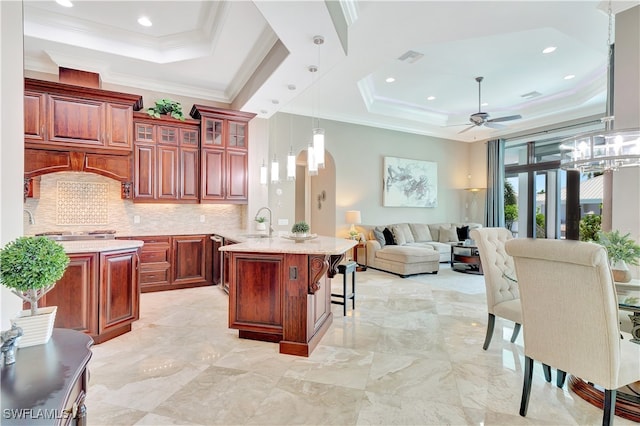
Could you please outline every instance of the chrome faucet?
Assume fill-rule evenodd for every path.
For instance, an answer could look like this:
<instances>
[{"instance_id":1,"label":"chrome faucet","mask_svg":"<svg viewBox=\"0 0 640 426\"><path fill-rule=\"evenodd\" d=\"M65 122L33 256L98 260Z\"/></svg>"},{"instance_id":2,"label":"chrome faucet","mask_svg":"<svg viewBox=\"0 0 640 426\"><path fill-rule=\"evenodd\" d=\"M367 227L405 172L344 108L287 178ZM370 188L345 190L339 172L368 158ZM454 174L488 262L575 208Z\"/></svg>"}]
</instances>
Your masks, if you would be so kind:
<instances>
[{"instance_id":1,"label":"chrome faucet","mask_svg":"<svg viewBox=\"0 0 640 426\"><path fill-rule=\"evenodd\" d=\"M33 214L30 210L26 209L24 209L24 213L25 212L28 214L29 218L29 224L35 224L35 220Z\"/></svg>"},{"instance_id":2,"label":"chrome faucet","mask_svg":"<svg viewBox=\"0 0 640 426\"><path fill-rule=\"evenodd\" d=\"M267 210L269 214L269 237L273 237L272 236L274 230L272 226L272 212L270 208L266 207L261 207L256 213L254 220L258 218L261 211L263 210Z\"/></svg>"}]
</instances>

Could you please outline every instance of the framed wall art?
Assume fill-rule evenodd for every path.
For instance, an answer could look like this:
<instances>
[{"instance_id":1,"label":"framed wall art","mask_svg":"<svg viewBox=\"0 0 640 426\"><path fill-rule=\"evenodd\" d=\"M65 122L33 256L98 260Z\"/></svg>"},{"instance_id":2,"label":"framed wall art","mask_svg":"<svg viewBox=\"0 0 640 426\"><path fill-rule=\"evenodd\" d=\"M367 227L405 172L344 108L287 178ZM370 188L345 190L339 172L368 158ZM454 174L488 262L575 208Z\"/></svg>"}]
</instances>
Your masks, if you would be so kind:
<instances>
[{"instance_id":1,"label":"framed wall art","mask_svg":"<svg viewBox=\"0 0 640 426\"><path fill-rule=\"evenodd\" d=\"M432 208L437 207L437 163L426 161L393 157L384 157L383 165L384 169L383 174L383 206L388 207L425 207Z\"/></svg>"}]
</instances>

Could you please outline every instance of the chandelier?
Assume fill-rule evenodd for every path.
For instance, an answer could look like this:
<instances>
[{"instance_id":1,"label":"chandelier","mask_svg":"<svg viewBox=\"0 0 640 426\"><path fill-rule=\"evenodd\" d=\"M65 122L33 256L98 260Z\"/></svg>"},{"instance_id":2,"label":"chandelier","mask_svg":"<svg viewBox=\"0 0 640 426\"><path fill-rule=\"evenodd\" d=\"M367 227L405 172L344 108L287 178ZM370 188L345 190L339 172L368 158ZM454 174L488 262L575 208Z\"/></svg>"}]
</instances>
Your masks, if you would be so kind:
<instances>
[{"instance_id":1,"label":"chandelier","mask_svg":"<svg viewBox=\"0 0 640 426\"><path fill-rule=\"evenodd\" d=\"M613 108L613 79L612 70L614 63L614 46L611 41L613 22L613 15L611 7L611 0L608 1L608 34L607 45L608 49L607 72L607 88L606 115L602 120L605 124L605 130L580 134L563 140L560 145L561 155L560 168L570 170L578 170L583 173L600 172L607 170L617 170L624 167L640 166L640 128L617 130L612 130L614 118L612 114Z\"/></svg>"},{"instance_id":2,"label":"chandelier","mask_svg":"<svg viewBox=\"0 0 640 426\"><path fill-rule=\"evenodd\" d=\"M625 167L640 166L640 129L627 129L623 130L604 130L580 134L563 140L560 146L561 151L561 169L576 169L583 173L596 172L607 170L617 170Z\"/></svg>"}]
</instances>

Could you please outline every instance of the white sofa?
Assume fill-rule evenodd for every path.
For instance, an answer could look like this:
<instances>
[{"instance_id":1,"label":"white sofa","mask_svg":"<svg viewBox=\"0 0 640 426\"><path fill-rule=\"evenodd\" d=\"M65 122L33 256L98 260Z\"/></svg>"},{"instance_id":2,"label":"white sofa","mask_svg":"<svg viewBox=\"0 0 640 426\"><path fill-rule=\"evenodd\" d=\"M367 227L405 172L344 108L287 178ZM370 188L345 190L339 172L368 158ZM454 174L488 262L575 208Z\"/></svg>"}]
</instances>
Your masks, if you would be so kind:
<instances>
[{"instance_id":1,"label":"white sofa","mask_svg":"<svg viewBox=\"0 0 640 426\"><path fill-rule=\"evenodd\" d=\"M456 223L438 223L432 224L410 223L398 223L384 226L376 226L369 229L366 243L367 247L367 266L405 277L409 275L425 273L438 273L440 262L451 262L451 245L459 242L458 227L463 234L465 226L467 231L483 226L477 223L462 224ZM389 244L390 233L394 244ZM385 239L383 232L387 230Z\"/></svg>"}]
</instances>

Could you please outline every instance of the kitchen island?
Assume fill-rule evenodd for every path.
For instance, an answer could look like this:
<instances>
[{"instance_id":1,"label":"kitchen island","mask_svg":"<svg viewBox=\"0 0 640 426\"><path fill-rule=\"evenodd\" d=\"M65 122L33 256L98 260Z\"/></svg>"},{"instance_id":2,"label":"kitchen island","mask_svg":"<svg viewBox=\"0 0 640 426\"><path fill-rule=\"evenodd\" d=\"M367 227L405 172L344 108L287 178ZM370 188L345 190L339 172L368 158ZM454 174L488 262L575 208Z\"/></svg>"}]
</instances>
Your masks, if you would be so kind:
<instances>
[{"instance_id":1,"label":"kitchen island","mask_svg":"<svg viewBox=\"0 0 640 426\"><path fill-rule=\"evenodd\" d=\"M323 236L301 242L297 242L283 237L256 238L240 235L228 237L240 243L222 246L220 250L230 253L229 282L229 327L240 331L238 337L279 343L279 353L308 357L332 323L330 278L335 275L337 266L344 257L344 253L355 245L357 241Z\"/></svg>"},{"instance_id":2,"label":"kitchen island","mask_svg":"<svg viewBox=\"0 0 640 426\"><path fill-rule=\"evenodd\" d=\"M57 281L55 287L41 299L39 306L58 306L54 327L74 329L88 334L98 344L130 331L132 323L139 318L139 250L144 242L139 240L111 240L60 241L70 259L70 263L61 279Z\"/></svg>"}]
</instances>

